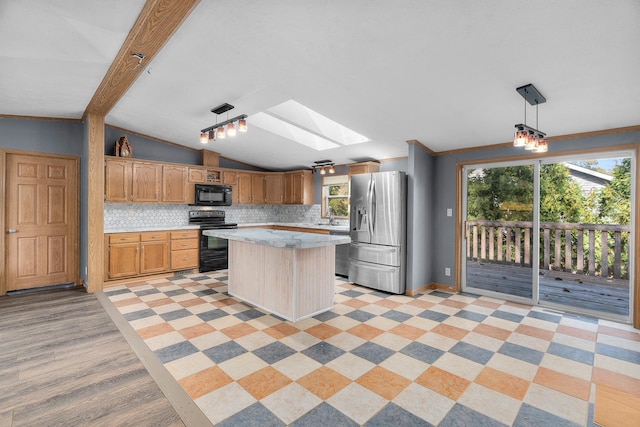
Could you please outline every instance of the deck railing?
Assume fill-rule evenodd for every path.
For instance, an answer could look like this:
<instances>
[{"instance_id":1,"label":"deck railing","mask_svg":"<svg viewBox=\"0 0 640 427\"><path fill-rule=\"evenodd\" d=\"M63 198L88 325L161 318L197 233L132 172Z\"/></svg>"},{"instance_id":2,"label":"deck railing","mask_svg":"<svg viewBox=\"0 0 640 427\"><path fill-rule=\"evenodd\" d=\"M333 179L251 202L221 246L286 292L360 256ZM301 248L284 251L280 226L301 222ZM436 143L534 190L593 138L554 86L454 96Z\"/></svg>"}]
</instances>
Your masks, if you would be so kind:
<instances>
[{"instance_id":1,"label":"deck railing","mask_svg":"<svg viewBox=\"0 0 640 427\"><path fill-rule=\"evenodd\" d=\"M630 226L620 225L540 222L540 270L558 271L606 279L628 279L629 265L628 241ZM533 223L525 221L499 221L471 220L466 222L466 255L468 260L513 264L531 267L532 263L533 231Z\"/></svg>"}]
</instances>

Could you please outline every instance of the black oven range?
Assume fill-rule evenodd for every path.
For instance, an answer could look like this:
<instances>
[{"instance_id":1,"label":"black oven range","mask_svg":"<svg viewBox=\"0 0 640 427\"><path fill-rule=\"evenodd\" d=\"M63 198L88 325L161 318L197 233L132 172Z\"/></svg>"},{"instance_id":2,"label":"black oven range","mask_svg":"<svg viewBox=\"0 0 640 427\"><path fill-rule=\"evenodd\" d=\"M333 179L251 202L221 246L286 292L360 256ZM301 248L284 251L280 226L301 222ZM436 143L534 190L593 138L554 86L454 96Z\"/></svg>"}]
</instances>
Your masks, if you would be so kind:
<instances>
[{"instance_id":1,"label":"black oven range","mask_svg":"<svg viewBox=\"0 0 640 427\"><path fill-rule=\"evenodd\" d=\"M213 229L236 229L238 224L225 222L225 212L221 210L195 210L189 212L189 224L200 226L199 272L206 272L219 270L228 268L228 240L204 235L202 231Z\"/></svg>"}]
</instances>

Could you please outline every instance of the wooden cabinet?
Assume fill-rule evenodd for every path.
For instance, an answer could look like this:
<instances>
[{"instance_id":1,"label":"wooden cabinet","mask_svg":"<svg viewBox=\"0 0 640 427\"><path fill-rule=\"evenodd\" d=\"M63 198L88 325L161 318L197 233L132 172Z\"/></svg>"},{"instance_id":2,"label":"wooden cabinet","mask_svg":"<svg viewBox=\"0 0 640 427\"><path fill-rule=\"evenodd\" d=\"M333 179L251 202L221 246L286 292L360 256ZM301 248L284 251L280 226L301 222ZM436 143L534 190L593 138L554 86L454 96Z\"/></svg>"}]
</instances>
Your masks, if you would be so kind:
<instances>
[{"instance_id":1,"label":"wooden cabinet","mask_svg":"<svg viewBox=\"0 0 640 427\"><path fill-rule=\"evenodd\" d=\"M132 165L131 161L125 160L114 160L110 159L105 162L105 201L127 202L130 201L131 193L131 171Z\"/></svg>"},{"instance_id":2,"label":"wooden cabinet","mask_svg":"<svg viewBox=\"0 0 640 427\"><path fill-rule=\"evenodd\" d=\"M202 165L218 167L219 165L220 156L219 153L213 152L202 148L201 153L201 161Z\"/></svg>"},{"instance_id":3,"label":"wooden cabinet","mask_svg":"<svg viewBox=\"0 0 640 427\"><path fill-rule=\"evenodd\" d=\"M188 187L187 183L188 179L188 167L167 165L162 165L162 201L172 203L187 203L187 191Z\"/></svg>"},{"instance_id":4,"label":"wooden cabinet","mask_svg":"<svg viewBox=\"0 0 640 427\"><path fill-rule=\"evenodd\" d=\"M114 233L105 235L105 281L162 273L172 271L198 268L199 262L199 230L162 231L131 233Z\"/></svg>"},{"instance_id":5,"label":"wooden cabinet","mask_svg":"<svg viewBox=\"0 0 640 427\"><path fill-rule=\"evenodd\" d=\"M301 204L310 205L314 203L314 178L311 171L302 171L288 172L284 174L284 203L289 204Z\"/></svg>"},{"instance_id":6,"label":"wooden cabinet","mask_svg":"<svg viewBox=\"0 0 640 427\"><path fill-rule=\"evenodd\" d=\"M140 234L140 268L139 275L165 272L168 268L168 232L145 232Z\"/></svg>"},{"instance_id":7,"label":"wooden cabinet","mask_svg":"<svg viewBox=\"0 0 640 427\"><path fill-rule=\"evenodd\" d=\"M279 173L260 173L200 166L192 166L126 159L114 157L105 160L105 200L112 202L153 202L190 204L194 202L195 184L200 183L228 185L232 186L233 192L232 204L303 204L310 205L314 203L314 176L307 170Z\"/></svg>"},{"instance_id":8,"label":"wooden cabinet","mask_svg":"<svg viewBox=\"0 0 640 427\"><path fill-rule=\"evenodd\" d=\"M189 180L188 178L189 183L204 183L206 180L206 168L189 167Z\"/></svg>"},{"instance_id":9,"label":"wooden cabinet","mask_svg":"<svg viewBox=\"0 0 640 427\"><path fill-rule=\"evenodd\" d=\"M237 185L238 183L238 172L236 171L223 171L222 174L222 183L225 185Z\"/></svg>"},{"instance_id":10,"label":"wooden cabinet","mask_svg":"<svg viewBox=\"0 0 640 427\"><path fill-rule=\"evenodd\" d=\"M349 165L349 174L351 175L368 173L372 173L379 172L380 168L380 163L376 162L363 162L361 163L357 163Z\"/></svg>"},{"instance_id":11,"label":"wooden cabinet","mask_svg":"<svg viewBox=\"0 0 640 427\"><path fill-rule=\"evenodd\" d=\"M265 174L252 174L252 185L251 192L252 196L251 199L253 204L265 204Z\"/></svg>"},{"instance_id":12,"label":"wooden cabinet","mask_svg":"<svg viewBox=\"0 0 640 427\"><path fill-rule=\"evenodd\" d=\"M132 162L132 196L131 201L136 202L156 202L160 201L160 196L162 167L158 164L138 162Z\"/></svg>"},{"instance_id":13,"label":"wooden cabinet","mask_svg":"<svg viewBox=\"0 0 640 427\"><path fill-rule=\"evenodd\" d=\"M238 183L237 187L238 191L238 204L250 204L252 201L252 174L248 173L244 173L240 172L242 173L238 173Z\"/></svg>"},{"instance_id":14,"label":"wooden cabinet","mask_svg":"<svg viewBox=\"0 0 640 427\"><path fill-rule=\"evenodd\" d=\"M119 234L107 235L105 238L105 265L105 280L109 280L126 277L135 276L139 274L140 268L139 245L140 233L117 233Z\"/></svg>"},{"instance_id":15,"label":"wooden cabinet","mask_svg":"<svg viewBox=\"0 0 640 427\"><path fill-rule=\"evenodd\" d=\"M265 177L265 204L282 204L284 201L284 174L267 174Z\"/></svg>"},{"instance_id":16,"label":"wooden cabinet","mask_svg":"<svg viewBox=\"0 0 640 427\"><path fill-rule=\"evenodd\" d=\"M134 202L156 202L160 200L160 191L162 170L160 165L150 163L125 160L116 160L108 159L105 163L105 201Z\"/></svg>"},{"instance_id":17,"label":"wooden cabinet","mask_svg":"<svg viewBox=\"0 0 640 427\"><path fill-rule=\"evenodd\" d=\"M186 230L182 231L171 231L171 255L170 270L182 270L186 269L197 268L199 264L199 230Z\"/></svg>"}]
</instances>

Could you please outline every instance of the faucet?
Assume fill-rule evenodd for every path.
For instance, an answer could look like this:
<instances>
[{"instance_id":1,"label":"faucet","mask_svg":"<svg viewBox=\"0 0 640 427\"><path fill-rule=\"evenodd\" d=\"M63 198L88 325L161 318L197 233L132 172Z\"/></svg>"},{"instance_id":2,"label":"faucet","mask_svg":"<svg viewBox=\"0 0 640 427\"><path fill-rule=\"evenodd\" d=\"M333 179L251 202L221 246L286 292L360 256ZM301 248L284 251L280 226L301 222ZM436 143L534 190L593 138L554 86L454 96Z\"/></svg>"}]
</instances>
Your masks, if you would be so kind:
<instances>
[{"instance_id":1,"label":"faucet","mask_svg":"<svg viewBox=\"0 0 640 427\"><path fill-rule=\"evenodd\" d=\"M332 225L336 225L336 222L332 207L330 206L328 206L329 220L329 224Z\"/></svg>"}]
</instances>

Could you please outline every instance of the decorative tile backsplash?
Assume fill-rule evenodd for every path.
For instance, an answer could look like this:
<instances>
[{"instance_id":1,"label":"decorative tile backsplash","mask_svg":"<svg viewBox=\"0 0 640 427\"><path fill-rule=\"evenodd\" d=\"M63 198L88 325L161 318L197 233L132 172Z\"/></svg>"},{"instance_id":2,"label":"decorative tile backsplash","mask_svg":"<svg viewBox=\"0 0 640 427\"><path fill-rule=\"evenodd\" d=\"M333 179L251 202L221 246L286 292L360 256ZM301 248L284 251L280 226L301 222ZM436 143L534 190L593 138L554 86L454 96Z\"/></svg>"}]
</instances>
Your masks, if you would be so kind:
<instances>
[{"instance_id":1,"label":"decorative tile backsplash","mask_svg":"<svg viewBox=\"0 0 640 427\"><path fill-rule=\"evenodd\" d=\"M182 205L166 204L120 203L106 202L104 206L104 226L105 230L129 227L133 228L154 227L176 227L188 225L188 211L193 210L205 210L213 208ZM226 211L226 222L239 224L248 223L283 222L316 223L321 221L321 209L320 204L314 205L246 205L214 208Z\"/></svg>"}]
</instances>

